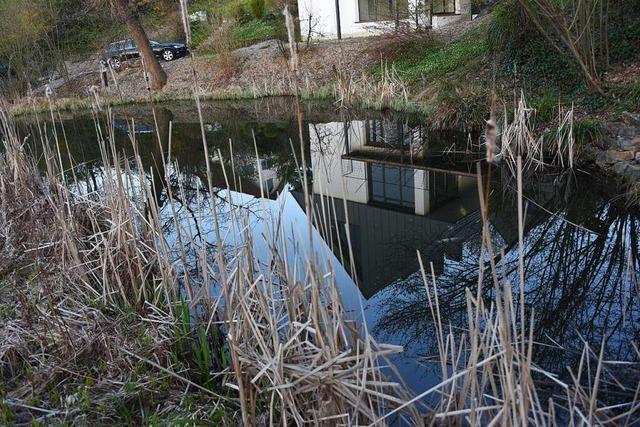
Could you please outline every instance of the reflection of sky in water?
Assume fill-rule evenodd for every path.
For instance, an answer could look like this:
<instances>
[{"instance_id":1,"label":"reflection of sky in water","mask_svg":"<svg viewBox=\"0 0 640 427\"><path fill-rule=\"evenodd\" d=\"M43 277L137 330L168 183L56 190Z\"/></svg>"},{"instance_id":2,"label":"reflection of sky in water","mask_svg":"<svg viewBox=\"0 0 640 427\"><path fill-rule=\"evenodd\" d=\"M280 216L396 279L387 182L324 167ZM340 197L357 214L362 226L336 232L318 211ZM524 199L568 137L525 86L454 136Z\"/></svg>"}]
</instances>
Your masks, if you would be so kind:
<instances>
[{"instance_id":1,"label":"reflection of sky in water","mask_svg":"<svg viewBox=\"0 0 640 427\"><path fill-rule=\"evenodd\" d=\"M626 358L625 346L637 333L638 306L631 289L628 271L620 276L611 277L608 272L610 266L621 260L609 253L617 246L630 245L635 224L625 225L623 236L615 230L616 220L603 236L582 230L547 212L527 217L532 221L524 241L526 256L526 299L528 307L536 310L536 339L547 344L557 341L574 348L579 347L579 332L591 343L597 343L604 333L608 335L610 350L620 358ZM405 352L391 358L403 378L414 390L421 391L436 383L440 367L424 359L437 353L423 282L419 273L415 271L406 277L400 277L378 290L367 300L318 230L312 228L313 252L324 269L334 275L349 316L355 320L365 319L369 329L379 341L403 345ZM304 209L287 189L274 200L258 198L250 195L222 190L217 195L221 231L228 251L245 243L243 237L247 230L253 241L253 250L260 265L267 270L271 260L269 247L275 245L286 255L291 272L301 280L309 253L307 220ZM436 275L441 298L443 318L455 326L463 324L465 286L474 289L477 281L480 236L478 231L461 244L461 254L455 260L445 254L441 270ZM495 249L507 248L501 269L517 287L517 250L512 235L503 236L492 223L490 228ZM201 230L209 243L214 244L212 217L206 197L198 208ZM549 368L556 368L573 358L562 359L562 353L549 350L537 358ZM580 276L593 261L598 263L585 285L580 283ZM574 306L562 307L566 292L576 299ZM188 220L180 224L194 236L198 231ZM570 233L570 245L555 245L559 239L564 239ZM598 259L593 253L603 243L605 253ZM491 282L485 282L486 296L492 296ZM457 241L456 236L445 232L447 241ZM169 221L172 215L165 205L162 210ZM233 215L226 201L238 206ZM601 216L611 215L611 209L602 209ZM580 288L588 288L584 295L575 294ZM599 292L600 288L606 294L604 298Z\"/></svg>"},{"instance_id":2,"label":"reflection of sky in water","mask_svg":"<svg viewBox=\"0 0 640 427\"><path fill-rule=\"evenodd\" d=\"M418 271L416 250L420 251L428 271L432 263L438 283L443 319L455 328L464 325L465 288L477 289L481 228L475 173L475 156L468 152L465 135L432 135L425 126L406 117L364 116L343 118L333 112L305 123L306 157L312 172L311 190L318 226L312 229L313 255L336 279L348 314L357 321L363 318L377 340L406 346L404 353L392 359L406 382L418 392L437 382L440 366L424 360L437 353L424 285ZM555 340L572 349L580 347L580 335L596 348L605 336L609 358L628 358L629 341L640 337L638 297L640 290L632 279L630 269L638 270L638 212L619 203L609 203L597 183L586 177L572 179L545 175L528 183L527 196L536 201L527 206L525 233L526 305L536 313L535 339L550 345ZM204 111L210 154L220 149L227 169L231 158L228 141L234 141L233 158L238 176L227 176L233 191L218 190L226 186L217 154L212 154L214 197L227 257L231 260L246 231L252 236L254 252L265 272L271 262L269 245L277 244L283 254L286 250L289 267L301 280L309 253L308 230L297 166L290 146L298 147L297 130L290 111L275 120L269 116L279 114L275 108L216 109L214 103ZM160 152L155 136L144 132L137 135L144 170L151 170L156 186L166 176L176 198L171 207L162 188L156 188L165 235L176 257L181 256L172 210L176 211L183 241L208 245L207 254L212 255L216 241L199 125L193 122L193 110L172 109L156 116L174 121L171 157L180 167L158 172L156 159ZM490 229L496 251L504 250L506 256L497 263L517 289L517 212L511 183L497 172L491 207ZM87 162L75 170L83 190L102 185L93 123L82 118L69 122L70 154L76 162ZM578 356L549 347L541 347L533 357L548 369L560 370ZM195 266L201 262L198 248L187 245L186 256ZM125 133L117 134L118 149L131 153ZM482 284L487 300L494 295L490 278ZM353 249L353 265L347 250L347 222ZM149 119L148 111L137 120L143 131ZM261 159L260 165L256 164L252 130ZM261 185L267 198L261 198Z\"/></svg>"}]
</instances>

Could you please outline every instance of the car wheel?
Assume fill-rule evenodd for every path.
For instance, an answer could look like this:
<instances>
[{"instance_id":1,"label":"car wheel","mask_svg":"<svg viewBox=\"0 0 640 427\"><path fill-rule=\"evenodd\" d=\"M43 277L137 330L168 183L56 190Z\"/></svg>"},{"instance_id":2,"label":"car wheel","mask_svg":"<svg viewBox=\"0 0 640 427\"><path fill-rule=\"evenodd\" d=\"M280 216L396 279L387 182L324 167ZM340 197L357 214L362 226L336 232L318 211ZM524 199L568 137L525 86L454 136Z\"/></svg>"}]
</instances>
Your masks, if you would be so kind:
<instances>
[{"instance_id":1,"label":"car wheel","mask_svg":"<svg viewBox=\"0 0 640 427\"><path fill-rule=\"evenodd\" d=\"M109 66L113 69L117 71L118 71L122 68L122 64L119 58L115 57L114 57L108 60L108 62Z\"/></svg>"},{"instance_id":2,"label":"car wheel","mask_svg":"<svg viewBox=\"0 0 640 427\"><path fill-rule=\"evenodd\" d=\"M166 61L172 61L175 57L174 52L170 50L167 49L162 52L162 58Z\"/></svg>"}]
</instances>

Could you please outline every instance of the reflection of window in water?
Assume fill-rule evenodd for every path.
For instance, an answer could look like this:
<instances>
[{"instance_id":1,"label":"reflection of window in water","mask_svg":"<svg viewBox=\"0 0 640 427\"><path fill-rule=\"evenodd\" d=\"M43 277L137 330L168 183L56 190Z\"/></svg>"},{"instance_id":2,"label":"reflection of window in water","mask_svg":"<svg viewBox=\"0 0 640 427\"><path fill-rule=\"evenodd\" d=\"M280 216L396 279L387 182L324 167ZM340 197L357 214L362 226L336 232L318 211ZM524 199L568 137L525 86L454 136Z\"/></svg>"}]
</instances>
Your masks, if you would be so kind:
<instances>
[{"instance_id":1,"label":"reflection of window in water","mask_svg":"<svg viewBox=\"0 0 640 427\"><path fill-rule=\"evenodd\" d=\"M415 129L409 128L403 123L399 121L383 120L365 120L365 127L366 145L371 146L391 147L395 149L408 149L415 140L419 142L420 133L419 129L416 137Z\"/></svg>"},{"instance_id":2,"label":"reflection of window in water","mask_svg":"<svg viewBox=\"0 0 640 427\"><path fill-rule=\"evenodd\" d=\"M274 180L271 178L270 178L266 180L266 191L269 193L273 192L274 188Z\"/></svg>"},{"instance_id":3,"label":"reflection of window in water","mask_svg":"<svg viewBox=\"0 0 640 427\"><path fill-rule=\"evenodd\" d=\"M369 168L370 180L370 193L371 199L374 203L378 203L396 206L409 209L413 209L415 206L414 170L400 167L376 164L372 164Z\"/></svg>"},{"instance_id":4,"label":"reflection of window in water","mask_svg":"<svg viewBox=\"0 0 640 427\"><path fill-rule=\"evenodd\" d=\"M458 188L458 181L456 175L440 172L429 171L429 185L431 205L431 209L434 209L457 197L459 193Z\"/></svg>"},{"instance_id":5,"label":"reflection of window in water","mask_svg":"<svg viewBox=\"0 0 640 427\"><path fill-rule=\"evenodd\" d=\"M272 168L273 162L269 159L261 159L260 163L261 167L261 170L267 170Z\"/></svg>"},{"instance_id":6,"label":"reflection of window in water","mask_svg":"<svg viewBox=\"0 0 640 427\"><path fill-rule=\"evenodd\" d=\"M352 174L354 171L354 167L353 160L347 160L343 159L342 162L342 171L345 176L348 175Z\"/></svg>"},{"instance_id":7,"label":"reflection of window in water","mask_svg":"<svg viewBox=\"0 0 640 427\"><path fill-rule=\"evenodd\" d=\"M366 120L365 124L366 134L366 145L380 145L384 144L385 140L385 135L383 123L381 120Z\"/></svg>"},{"instance_id":8,"label":"reflection of window in water","mask_svg":"<svg viewBox=\"0 0 640 427\"><path fill-rule=\"evenodd\" d=\"M409 11L408 0L358 0L359 16L360 21L369 21L392 20L396 18L396 14L399 19L405 19L409 17Z\"/></svg>"}]
</instances>

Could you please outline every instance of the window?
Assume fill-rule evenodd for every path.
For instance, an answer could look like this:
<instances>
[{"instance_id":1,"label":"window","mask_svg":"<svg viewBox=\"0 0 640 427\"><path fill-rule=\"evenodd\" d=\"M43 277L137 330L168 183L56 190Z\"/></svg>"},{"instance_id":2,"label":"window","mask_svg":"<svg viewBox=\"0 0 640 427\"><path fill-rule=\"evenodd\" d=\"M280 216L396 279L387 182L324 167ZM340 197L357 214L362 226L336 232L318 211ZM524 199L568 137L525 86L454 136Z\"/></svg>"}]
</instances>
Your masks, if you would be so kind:
<instances>
[{"instance_id":1,"label":"window","mask_svg":"<svg viewBox=\"0 0 640 427\"><path fill-rule=\"evenodd\" d=\"M378 145L382 145L385 143L385 139L383 122L380 120L365 120L366 141L366 145L376 146Z\"/></svg>"},{"instance_id":2,"label":"window","mask_svg":"<svg viewBox=\"0 0 640 427\"><path fill-rule=\"evenodd\" d=\"M370 175L370 195L373 202L387 205L391 205L413 210L415 206L415 197L414 170L412 169L376 164L372 164L369 171Z\"/></svg>"},{"instance_id":3,"label":"window","mask_svg":"<svg viewBox=\"0 0 640 427\"><path fill-rule=\"evenodd\" d=\"M395 18L404 19L409 18L409 9L408 0L358 0L359 12L359 17L360 21L389 21L397 19Z\"/></svg>"},{"instance_id":4,"label":"window","mask_svg":"<svg viewBox=\"0 0 640 427\"><path fill-rule=\"evenodd\" d=\"M431 198L430 208L433 210L439 208L448 202L458 197L458 181L456 175L439 172L429 171L430 200Z\"/></svg>"},{"instance_id":5,"label":"window","mask_svg":"<svg viewBox=\"0 0 640 427\"><path fill-rule=\"evenodd\" d=\"M432 5L433 9L432 10L433 14L455 14L455 0L433 0Z\"/></svg>"},{"instance_id":6,"label":"window","mask_svg":"<svg viewBox=\"0 0 640 427\"><path fill-rule=\"evenodd\" d=\"M365 120L365 129L366 145L370 146L387 147L391 147L397 149L405 149L410 147L413 141L413 135L406 127L403 122L399 121L385 120Z\"/></svg>"},{"instance_id":7,"label":"window","mask_svg":"<svg viewBox=\"0 0 640 427\"><path fill-rule=\"evenodd\" d=\"M270 178L266 180L266 190L269 194L273 192L275 188L274 184L274 180L271 178Z\"/></svg>"},{"instance_id":8,"label":"window","mask_svg":"<svg viewBox=\"0 0 640 427\"><path fill-rule=\"evenodd\" d=\"M268 170L272 168L273 164L274 163L270 160L272 159L261 159L260 162L260 166L262 171Z\"/></svg>"}]
</instances>

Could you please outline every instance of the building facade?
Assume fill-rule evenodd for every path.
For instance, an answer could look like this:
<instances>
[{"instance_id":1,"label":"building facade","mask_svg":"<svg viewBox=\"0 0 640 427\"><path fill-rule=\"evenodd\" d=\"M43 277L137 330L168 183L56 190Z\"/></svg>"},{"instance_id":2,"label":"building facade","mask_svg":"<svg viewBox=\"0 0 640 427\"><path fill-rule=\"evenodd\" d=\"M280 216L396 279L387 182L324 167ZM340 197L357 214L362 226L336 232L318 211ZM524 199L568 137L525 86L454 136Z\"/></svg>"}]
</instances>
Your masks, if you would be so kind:
<instances>
[{"instance_id":1,"label":"building facade","mask_svg":"<svg viewBox=\"0 0 640 427\"><path fill-rule=\"evenodd\" d=\"M370 36L392 29L398 25L403 25L419 29L441 27L455 21L471 19L471 0L298 0L298 10L302 39L342 38Z\"/></svg>"}]
</instances>

